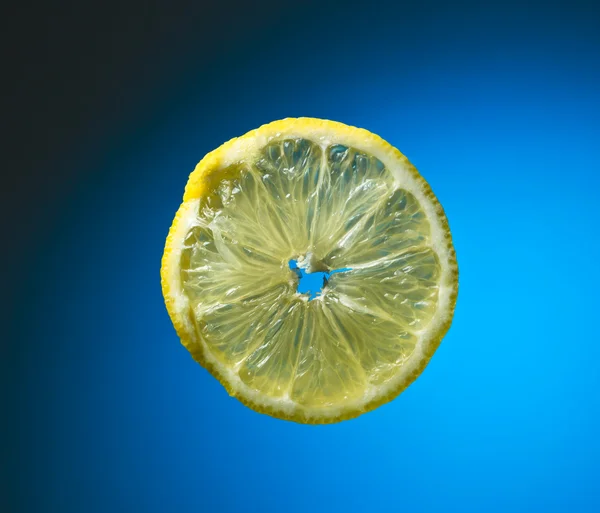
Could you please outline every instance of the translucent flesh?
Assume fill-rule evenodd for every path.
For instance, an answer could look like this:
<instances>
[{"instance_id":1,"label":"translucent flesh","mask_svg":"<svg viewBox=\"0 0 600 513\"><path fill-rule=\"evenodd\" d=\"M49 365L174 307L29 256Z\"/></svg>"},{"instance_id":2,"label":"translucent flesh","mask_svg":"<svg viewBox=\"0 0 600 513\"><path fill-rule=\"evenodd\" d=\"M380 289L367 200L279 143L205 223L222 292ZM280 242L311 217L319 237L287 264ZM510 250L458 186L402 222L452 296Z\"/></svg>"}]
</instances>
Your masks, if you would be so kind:
<instances>
[{"instance_id":1,"label":"translucent flesh","mask_svg":"<svg viewBox=\"0 0 600 513\"><path fill-rule=\"evenodd\" d=\"M255 161L242 162L222 172L212 194L201 200L195 225L186 236L181 264L182 283L195 317L197 333L214 357L237 373L246 385L271 397L284 397L309 408L343 404L363 396L370 385L381 385L395 375L414 349L420 334L428 325L437 307L440 267L437 255L430 246L430 226L415 196L396 186L392 175L377 158L337 144L326 148L304 139L277 141L266 146ZM289 259L300 259L310 271L347 268L351 270L332 274L321 295L313 300L296 292L297 276L288 266Z\"/></svg>"}]
</instances>

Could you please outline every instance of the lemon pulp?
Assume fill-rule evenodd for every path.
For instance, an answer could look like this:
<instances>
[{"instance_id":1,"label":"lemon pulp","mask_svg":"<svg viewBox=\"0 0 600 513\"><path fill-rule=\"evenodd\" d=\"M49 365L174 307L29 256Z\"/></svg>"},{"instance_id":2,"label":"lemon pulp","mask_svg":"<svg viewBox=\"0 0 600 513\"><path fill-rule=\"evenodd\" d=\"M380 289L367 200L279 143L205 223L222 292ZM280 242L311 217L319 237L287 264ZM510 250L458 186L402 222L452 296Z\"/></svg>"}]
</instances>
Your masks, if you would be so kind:
<instances>
[{"instance_id":1,"label":"lemon pulp","mask_svg":"<svg viewBox=\"0 0 600 513\"><path fill-rule=\"evenodd\" d=\"M177 276L185 305L187 328L201 360L223 381L231 393L253 407L278 416L306 422L334 421L360 413L398 388L399 376L406 365L415 375L436 348L420 343L440 336L440 321L432 322L440 308L440 288L453 286L453 272L443 274L449 257L431 227L431 212L377 156L356 146L280 135L205 177L203 193L186 202L186 228L178 231L182 240L178 259ZM308 272L333 271L320 295L313 299L296 291L299 277L288 265L292 258ZM404 371L404 383L415 378Z\"/></svg>"}]
</instances>

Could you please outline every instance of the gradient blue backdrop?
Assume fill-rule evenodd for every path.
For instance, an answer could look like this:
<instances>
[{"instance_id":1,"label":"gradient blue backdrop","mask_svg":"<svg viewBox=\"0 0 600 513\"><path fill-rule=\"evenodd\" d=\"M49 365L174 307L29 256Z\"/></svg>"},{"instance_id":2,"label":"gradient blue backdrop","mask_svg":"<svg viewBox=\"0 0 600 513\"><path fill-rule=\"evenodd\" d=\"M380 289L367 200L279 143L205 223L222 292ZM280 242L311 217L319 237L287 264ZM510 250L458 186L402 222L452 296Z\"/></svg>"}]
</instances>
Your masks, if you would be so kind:
<instances>
[{"instance_id":1,"label":"gradient blue backdrop","mask_svg":"<svg viewBox=\"0 0 600 513\"><path fill-rule=\"evenodd\" d=\"M120 124L92 139L77 141L63 162L75 170L47 211L39 216L35 239L19 270L20 284L13 297L11 342L18 346L14 355L16 432L9 446L9 511L78 513L115 512L301 512L310 511L489 512L600 512L600 338L598 334L599 255L600 25L597 9L581 3L443 5L439 3L386 7L308 2L277 9L256 26L223 31L223 41L198 65L193 38L175 64L143 91L135 108L125 109ZM422 376L397 400L355 420L328 426L303 426L257 414L232 398L180 345L164 307L158 276L164 241L190 171L204 154L226 141L264 123L287 116L315 116L368 128L399 148L417 166L443 204L452 229L460 270L460 291L453 326Z\"/></svg>"}]
</instances>

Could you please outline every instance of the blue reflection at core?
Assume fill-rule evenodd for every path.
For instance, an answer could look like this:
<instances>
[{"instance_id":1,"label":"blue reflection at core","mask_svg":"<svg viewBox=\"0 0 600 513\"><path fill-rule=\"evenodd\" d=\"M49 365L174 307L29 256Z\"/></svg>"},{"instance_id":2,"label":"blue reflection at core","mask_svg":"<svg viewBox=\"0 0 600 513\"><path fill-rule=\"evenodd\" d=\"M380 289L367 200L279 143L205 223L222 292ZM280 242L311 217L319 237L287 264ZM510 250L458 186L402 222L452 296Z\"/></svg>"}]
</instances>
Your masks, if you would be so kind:
<instances>
[{"instance_id":1,"label":"blue reflection at core","mask_svg":"<svg viewBox=\"0 0 600 513\"><path fill-rule=\"evenodd\" d=\"M322 272L308 272L298 266L297 261L293 259L289 261L289 268L296 273L299 279L297 288L297 292L301 294L309 293L309 301L317 297L327 285L331 275L337 273L343 272L352 270L349 268L345 268Z\"/></svg>"}]
</instances>

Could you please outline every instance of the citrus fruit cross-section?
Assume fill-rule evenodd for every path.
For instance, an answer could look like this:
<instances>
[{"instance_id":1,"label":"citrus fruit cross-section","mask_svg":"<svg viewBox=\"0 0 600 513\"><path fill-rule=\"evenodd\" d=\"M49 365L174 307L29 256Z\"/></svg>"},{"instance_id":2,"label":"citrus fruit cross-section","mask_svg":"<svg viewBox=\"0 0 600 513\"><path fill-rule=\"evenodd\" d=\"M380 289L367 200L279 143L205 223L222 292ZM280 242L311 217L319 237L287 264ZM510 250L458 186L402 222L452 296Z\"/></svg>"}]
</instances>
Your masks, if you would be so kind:
<instances>
[{"instance_id":1,"label":"citrus fruit cross-section","mask_svg":"<svg viewBox=\"0 0 600 513\"><path fill-rule=\"evenodd\" d=\"M458 270L448 223L442 208L426 182L402 154L379 137L367 131L331 121L299 117L273 122L232 140L205 156L189 177L182 202L168 234L161 269L162 287L167 309L181 341L195 359L216 377L230 394L254 410L301 423L329 423L352 418L393 399L422 372L451 324L458 290ZM306 273L323 272L330 273L317 297L297 291L299 272L289 264L292 260Z\"/></svg>"}]
</instances>

